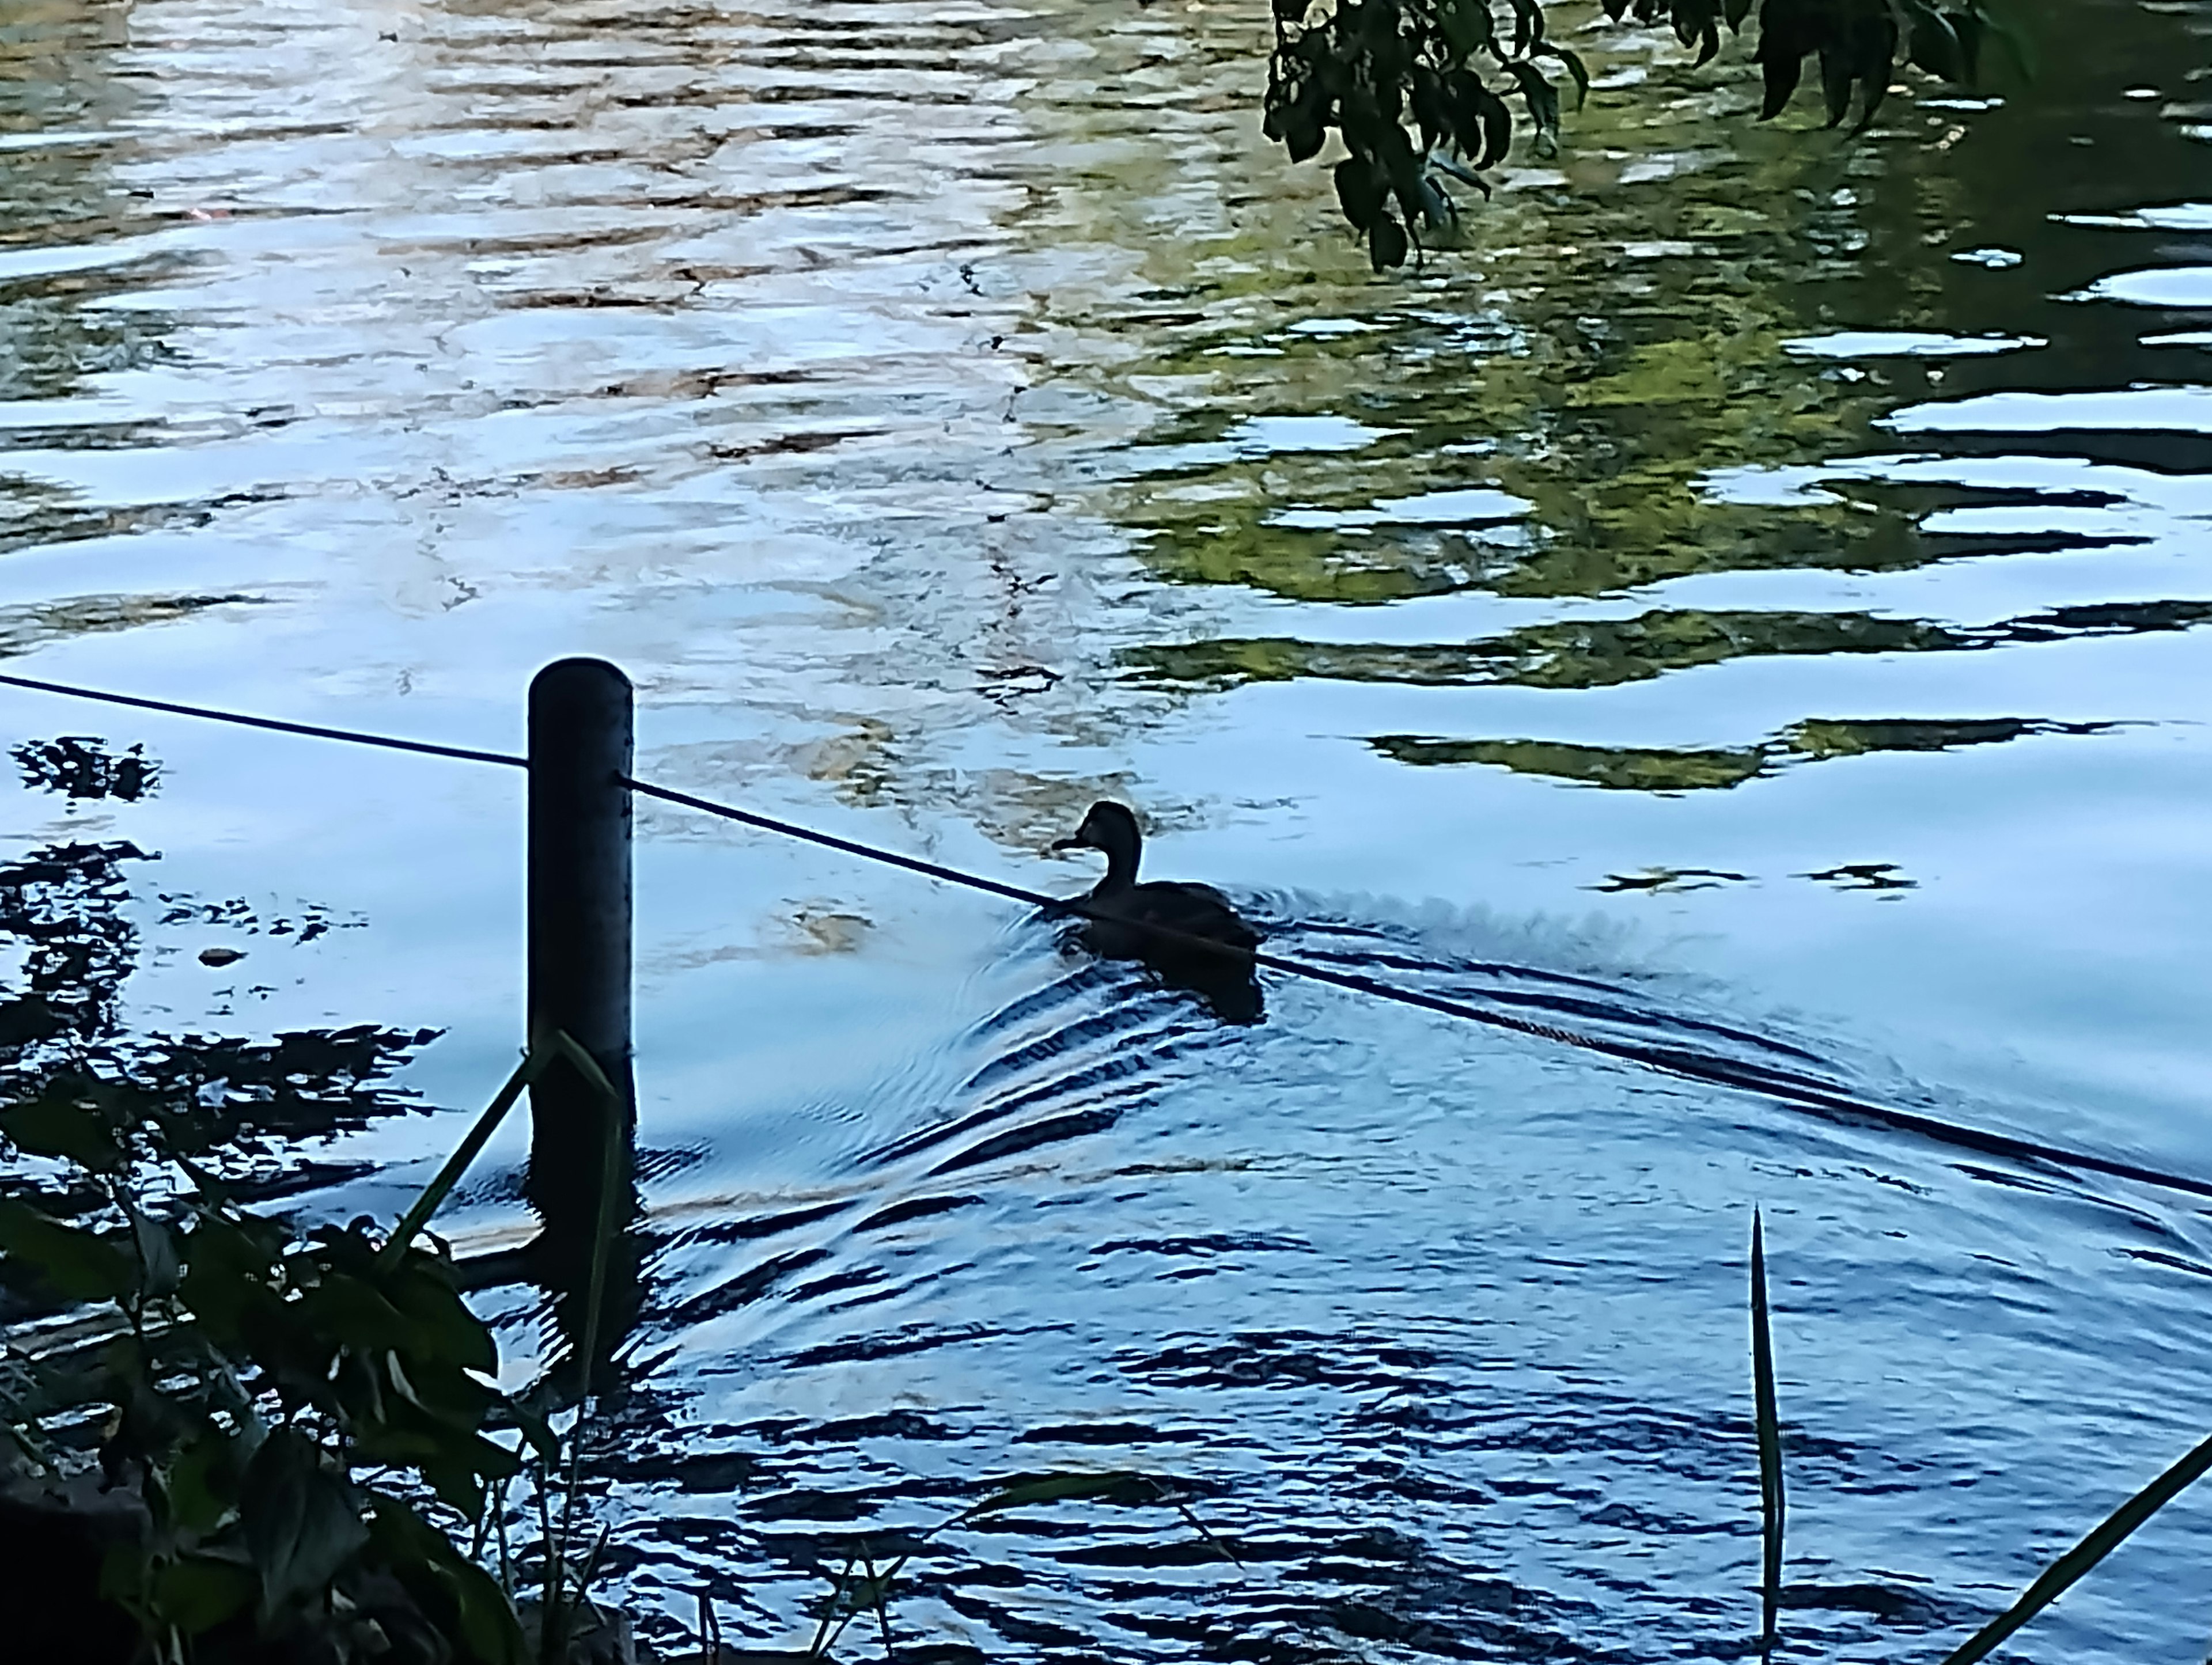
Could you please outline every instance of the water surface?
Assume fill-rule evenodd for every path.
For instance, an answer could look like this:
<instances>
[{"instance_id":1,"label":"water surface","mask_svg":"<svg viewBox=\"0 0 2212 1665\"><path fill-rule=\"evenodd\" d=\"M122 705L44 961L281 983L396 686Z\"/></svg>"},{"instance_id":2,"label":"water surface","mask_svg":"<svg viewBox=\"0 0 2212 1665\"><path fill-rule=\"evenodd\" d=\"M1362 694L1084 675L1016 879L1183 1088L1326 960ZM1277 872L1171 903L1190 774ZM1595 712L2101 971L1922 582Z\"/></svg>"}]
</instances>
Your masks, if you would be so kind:
<instances>
[{"instance_id":1,"label":"water surface","mask_svg":"<svg viewBox=\"0 0 2212 1665\"><path fill-rule=\"evenodd\" d=\"M1516 157L1456 250L1383 281L1335 231L1325 175L1285 169L1257 134L1264 16L1212 3L739 6L35 0L0 21L0 636L24 673L481 746L514 747L529 671L563 652L605 653L639 684L643 770L670 784L1052 890L1089 881L1042 853L1103 792L1143 806L1159 866L1235 888L1295 951L1387 957L1395 975L1477 1000L1580 1001L1579 1017L1718 1048L1792 1048L1854 1091L2189 1172L2212 1173L2202 947L2212 936L2212 235L2204 7L2088 3L2051 24L2035 84L1892 103L1863 139L1757 125L1743 52L1693 72L1670 41L1563 17L1599 80L1559 158ZM945 1539L896 1613L899 1647L1023 1657L1645 1657L1745 1651L1758 1559L1741 1271L1750 1206L1766 1209L1791 1462L1792 1645L1835 1659L1937 1656L2102 1510L2203 1435L2206 1222L2172 1198L1991 1164L1595 1057L1307 986L1271 986L1266 1025L1231 1031L1124 968L1087 968L1007 907L651 805L641 809L641 1076L654 1283L598 1495L621 1593L671 1634L708 1589L734 1635L788 1641L852 1541L892 1546L1010 1471L1096 1465L1171 1476L1243 1570L1141 1498L1040 1510ZM508 1066L520 1031L519 783L505 774L9 696L9 742L94 734L159 757L160 791L130 801L10 797L15 848L133 840L127 1022L223 1036L355 1023L443 1029L407 1077L445 1116L388 1118L313 1147L318 1210L393 1210ZM2198 1660L2210 1619L2191 1602L2204 1504L2184 1499L2029 1634L2022 1657ZM465 1250L525 1234L510 1139L450 1218ZM522 1369L541 1347L539 1296L485 1292Z\"/></svg>"}]
</instances>

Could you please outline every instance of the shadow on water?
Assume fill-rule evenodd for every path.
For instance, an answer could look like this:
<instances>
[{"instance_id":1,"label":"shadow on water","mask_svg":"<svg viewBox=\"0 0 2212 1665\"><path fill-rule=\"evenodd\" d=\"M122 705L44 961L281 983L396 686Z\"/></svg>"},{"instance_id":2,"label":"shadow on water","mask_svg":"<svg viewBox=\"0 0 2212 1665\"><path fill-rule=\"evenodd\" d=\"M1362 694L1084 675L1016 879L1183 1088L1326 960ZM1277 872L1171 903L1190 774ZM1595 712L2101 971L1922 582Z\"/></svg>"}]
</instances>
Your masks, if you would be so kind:
<instances>
[{"instance_id":1,"label":"shadow on water","mask_svg":"<svg viewBox=\"0 0 2212 1665\"><path fill-rule=\"evenodd\" d=\"M278 916L258 912L246 901L149 890L143 881L158 858L126 840L54 842L0 864L0 940L15 957L15 968L0 988L0 1087L19 1100L84 1082L142 1097L149 1112L187 1113L218 1142L217 1169L241 1200L268 1202L327 1188L374 1170L374 1163L312 1153L380 1120L428 1109L392 1078L438 1031L364 1024L289 1031L266 1037L163 1030L125 1020L130 981L149 955L176 956L179 934L304 945L355 923L308 903ZM12 754L27 785L63 795L70 803L135 803L157 791L161 765L140 745L112 749L97 737L68 736L18 745ZM200 950L201 960L218 970L245 957L240 949L218 945ZM96 1198L47 1198L48 1206L94 1206ZM12 1188L39 1182L13 1172L0 1182Z\"/></svg>"},{"instance_id":2,"label":"shadow on water","mask_svg":"<svg viewBox=\"0 0 2212 1665\"><path fill-rule=\"evenodd\" d=\"M1372 1648L1416 1657L1607 1660L1642 1656L1652 1637L1714 1657L1747 1653L1749 1611L1710 1597L1757 1529L1739 1500L1747 1425L1712 1376L1729 1360L1714 1321L1736 1316L1695 1266L1654 1275L1641 1225L1593 1218L1561 1258L1548 1219L1596 1138L1697 1169L1763 1144L1774 1161L1872 1172L1917 1202L1948 1164L1832 1131L1750 1126L1708 1093L1559 1056L1522 1037L1346 1001L1340 991L1281 984L1269 1024L1236 1024L1139 963L1092 958L1051 918L1012 925L980 974L985 1011L927 1058L865 1093L866 1139L811 1188L750 1199L717 1188L676 1152L643 1151L642 1303L591 1458L594 1505L629 1522L605 1549L605 1572L677 1609L702 1589L736 1610L734 1631L768 1641L854 1557L915 1557L896 1609L900 1648L949 1658L1095 1658L1099 1650L1305 1662ZM312 940L333 923L313 908L278 919L170 891L152 928L133 918L135 845L56 842L0 867L0 927L25 956L6 1002L0 1070L19 1091L74 1071L222 1116L244 1186L267 1198L341 1185L351 1170L299 1152L416 1105L388 1078L431 1034L361 1027L251 1038L132 1032L122 1018L128 981L163 928L188 925ZM1273 951L1491 1010L1699 1058L1713 1076L1909 1091L1874 1061L1591 930L1472 912L1281 893L1234 897ZM1974 1616L1924 1579L1815 1560L1783 1595L1797 1640L1842 1646L1936 1635ZM1795 1428L1789 1448L1801 1488L1911 1498L1933 1454L1894 1426L1850 1439ZM133 804L160 788L158 759L76 735L17 749L26 781L77 802ZM945 1535L931 1530L994 1476L1107 1465L1148 1477L1141 1491L1014 1511ZM1622 1303L1686 1333L1666 1358L1607 1370L1516 1343L1526 1325L1619 1326ZM2142 1259L2194 1274L2204 1256L2189 1234L2136 1212ZM1646 1202L1613 1156L1601 1168L1614 1210ZM2065 1200L2071 1186L1988 1173L2010 1191ZM1911 1291L1893 1316L1913 1322L1936 1290ZM1377 1235L1377 1183L1397 1218ZM1601 1135L1593 1104L1631 1124Z\"/></svg>"},{"instance_id":3,"label":"shadow on water","mask_svg":"<svg viewBox=\"0 0 2212 1665\"><path fill-rule=\"evenodd\" d=\"M149 890L141 876L161 859L125 839L53 842L0 864L0 949L15 953L15 969L0 985L0 1090L15 1102L88 1091L135 1100L144 1117L188 1121L196 1157L238 1201L251 1206L296 1200L311 1208L382 1168L379 1161L343 1153L342 1140L390 1117L428 1114L432 1107L396 1078L441 1031L363 1024L285 1031L267 1037L161 1030L130 1010L131 981L149 958L178 957L181 937L224 939L197 951L200 963L220 974L250 957L236 943L296 949L362 923L309 902L272 915L240 898L210 899L180 890ZM134 805L159 792L163 766L142 743L113 748L101 737L76 735L22 742L9 752L26 787L61 796L68 805ZM477 1279L526 1276L544 1290L550 1318L573 1350L584 1333L597 1210L564 1192L543 1206L544 1227L529 1249L473 1269ZM620 1227L629 1212L619 1210L615 1255L605 1284L598 1329L606 1353L617 1346L636 1316L638 1241ZM36 1194L48 1211L96 1211L107 1205L102 1194L57 1193L36 1171L0 1171L0 1190ZM8 1291L18 1309L25 1291Z\"/></svg>"}]
</instances>

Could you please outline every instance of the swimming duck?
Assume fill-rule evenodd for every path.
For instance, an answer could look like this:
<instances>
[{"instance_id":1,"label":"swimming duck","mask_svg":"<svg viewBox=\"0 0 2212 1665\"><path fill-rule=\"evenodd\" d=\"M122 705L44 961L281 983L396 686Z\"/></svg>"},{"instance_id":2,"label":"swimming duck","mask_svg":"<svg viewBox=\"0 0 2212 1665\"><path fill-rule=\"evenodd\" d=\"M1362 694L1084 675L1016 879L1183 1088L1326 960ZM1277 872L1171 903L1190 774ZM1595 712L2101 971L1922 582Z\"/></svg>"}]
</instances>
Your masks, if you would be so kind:
<instances>
[{"instance_id":1,"label":"swimming duck","mask_svg":"<svg viewBox=\"0 0 2212 1665\"><path fill-rule=\"evenodd\" d=\"M1121 804L1101 800L1091 806L1074 835L1051 846L1054 851L1081 848L1100 850L1107 858L1107 874L1072 909L1087 915L1083 934L1087 946L1103 957L1141 960L1170 981L1204 994L1221 1016L1236 1022L1257 1022L1261 1006L1252 953L1262 939L1220 890L1200 884L1166 881L1137 882L1143 836L1135 814Z\"/></svg>"}]
</instances>

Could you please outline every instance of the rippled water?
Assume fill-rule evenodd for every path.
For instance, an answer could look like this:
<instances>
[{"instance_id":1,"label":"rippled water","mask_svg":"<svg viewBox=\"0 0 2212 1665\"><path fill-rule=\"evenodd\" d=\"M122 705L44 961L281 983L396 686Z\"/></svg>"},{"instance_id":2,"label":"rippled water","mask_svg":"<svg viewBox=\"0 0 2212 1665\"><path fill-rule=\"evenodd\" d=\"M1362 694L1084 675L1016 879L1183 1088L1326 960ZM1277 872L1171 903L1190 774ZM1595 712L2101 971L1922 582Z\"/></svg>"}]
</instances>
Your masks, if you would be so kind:
<instances>
[{"instance_id":1,"label":"rippled water","mask_svg":"<svg viewBox=\"0 0 2212 1665\"><path fill-rule=\"evenodd\" d=\"M2206 7L2090 0L2045 25L2039 79L1986 100L1894 100L1864 140L1754 125L1742 52L1694 73L1670 42L1576 20L1599 83L1559 161L1512 167L1457 251L1384 282L1335 233L1324 178L1285 171L1257 135L1263 11L1205 3L737 6L16 0L0 19L0 637L27 673L486 746L515 743L528 671L560 652L605 653L638 680L645 773L1047 889L1088 882L1041 854L1103 789L1143 805L1159 866L1236 888L1297 952L1376 957L1419 986L1814 1070L1859 1092L2197 1174L2212 1173L2203 946L2210 939L2212 215ZM1606 1060L1306 986L1271 986L1266 1025L1231 1030L1126 969L1086 967L1009 909L653 806L641 811L641 1076L653 1286L597 1495L620 1585L668 1637L710 1589L734 1635L788 1642L853 1541L891 1548L1006 1472L1096 1465L1171 1476L1243 1569L1140 1498L1033 1510L941 1540L896 1611L898 1649L1012 1657L1644 1657L1745 1651L1758 1556L1741 1271L1750 1206L1766 1209L1791 1471L1791 1645L1839 1659L1934 1656L2212 1422L2202 1364L2212 1231L2173 1199L1990 1164ZM163 775L140 802L7 799L15 848L129 838L143 938L121 961L134 1024L232 1035L360 1021L444 1028L408 1079L452 1115L384 1121L312 1150L330 1212L392 1209L507 1068L519 1033L519 806L507 775L9 696L7 737L144 742ZM2028 1634L2024 1657L2198 1660L2203 1503L2184 1498ZM451 1218L468 1250L524 1236L510 1140ZM538 1295L487 1289L522 1369L540 1345Z\"/></svg>"}]
</instances>

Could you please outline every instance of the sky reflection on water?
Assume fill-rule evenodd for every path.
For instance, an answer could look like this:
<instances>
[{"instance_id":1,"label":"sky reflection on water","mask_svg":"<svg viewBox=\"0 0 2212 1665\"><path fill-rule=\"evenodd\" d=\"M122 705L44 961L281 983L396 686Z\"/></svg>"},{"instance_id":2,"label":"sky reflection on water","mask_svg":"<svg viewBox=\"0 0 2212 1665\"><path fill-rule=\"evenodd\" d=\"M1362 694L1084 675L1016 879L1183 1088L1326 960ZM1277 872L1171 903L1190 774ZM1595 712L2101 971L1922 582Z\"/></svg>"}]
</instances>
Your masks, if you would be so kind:
<instances>
[{"instance_id":1,"label":"sky reflection on water","mask_svg":"<svg viewBox=\"0 0 2212 1665\"><path fill-rule=\"evenodd\" d=\"M2094 3L2036 85L1985 100L1893 101L1865 141L1753 124L1742 53L1693 73L1670 42L1577 21L1601 74L1557 163L1513 167L1459 250L1384 283L1333 231L1324 178L1285 172L1256 133L1261 15L1230 6L406 7L41 0L0 41L0 641L27 673L494 748L515 744L526 674L561 652L605 653L639 681L645 764L668 783L1052 889L1088 881L1040 858L1101 791L1143 805L1159 868L1237 886L1308 947L1379 929L1412 975L1464 982L1477 963L1593 980L1650 1024L1725 1023L1814 1049L1851 1083L1972 1120L2212 1174L2201 945L2212 937L2206 241L2203 8ZM657 1280L603 1501L629 1590L674 1615L711 1584L742 1634L787 1638L841 1538L933 1520L982 1474L1079 1461L1175 1473L1254 1571L1211 1565L1173 1515L1118 1506L1042 1512L926 1562L907 1637L1029 1656L1601 1656L1740 1650L1756 1556L1740 1269L1750 1204L1766 1207L1793 1472L1794 1633L1833 1658L1935 1653L2104 1505L2201 1436L2204 1222L2167 1200L1964 1165L1941 1152L1318 989L1271 989L1267 1026L1230 1035L1119 970L1085 971L1008 912L653 806L641 810L641 1072ZM9 741L97 732L159 757L161 793L134 804L7 798L16 845L124 837L160 854L158 888L368 921L295 945L200 918L164 926L128 985L135 1022L225 1034L358 1022L443 1029L407 1079L458 1111L505 1074L519 1031L519 804L503 775L9 700ZM2205 1505L2185 1503L2038 1627L2025 1657L2200 1658L2206 1619L2174 1599ZM386 1118L317 1154L368 1165L317 1206L390 1211L456 1130L454 1118ZM453 1219L473 1247L521 1233L508 1140ZM539 1343L534 1295L487 1291L524 1364Z\"/></svg>"}]
</instances>

